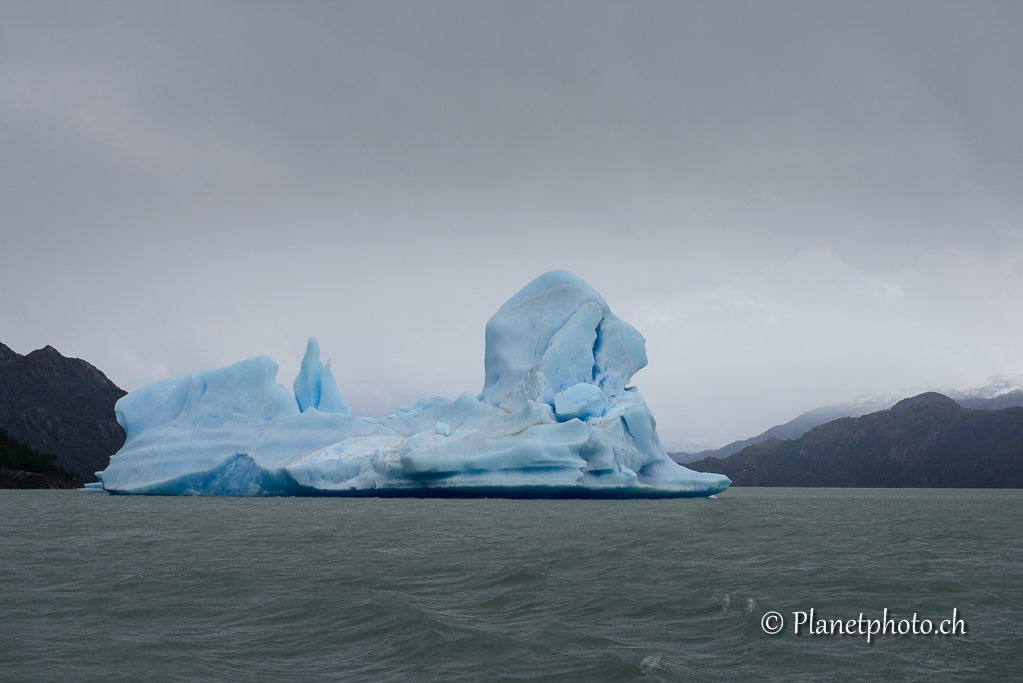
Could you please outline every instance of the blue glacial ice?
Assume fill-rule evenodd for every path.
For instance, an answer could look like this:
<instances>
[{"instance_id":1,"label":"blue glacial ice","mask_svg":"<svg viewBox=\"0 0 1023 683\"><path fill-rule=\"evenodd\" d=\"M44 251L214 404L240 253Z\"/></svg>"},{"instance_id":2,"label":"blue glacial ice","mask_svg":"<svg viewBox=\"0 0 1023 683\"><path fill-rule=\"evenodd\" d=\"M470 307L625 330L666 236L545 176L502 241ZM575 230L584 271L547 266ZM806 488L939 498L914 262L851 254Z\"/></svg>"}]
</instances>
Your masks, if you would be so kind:
<instances>
[{"instance_id":1,"label":"blue glacial ice","mask_svg":"<svg viewBox=\"0 0 1023 683\"><path fill-rule=\"evenodd\" d=\"M285 495L589 498L701 497L723 492L731 482L723 475L692 472L667 457L644 399L628 382L647 362L644 339L633 327L615 316L598 292L566 270L541 275L503 305L486 325L485 384L479 396L464 393L455 399L426 398L383 419L353 417L328 364L321 363L318 342L311 338L292 394L275 381L279 366L268 356L258 356L227 367L156 381L121 398L115 414L127 433L126 443L99 475L104 491L121 494L266 496Z\"/></svg>"}]
</instances>

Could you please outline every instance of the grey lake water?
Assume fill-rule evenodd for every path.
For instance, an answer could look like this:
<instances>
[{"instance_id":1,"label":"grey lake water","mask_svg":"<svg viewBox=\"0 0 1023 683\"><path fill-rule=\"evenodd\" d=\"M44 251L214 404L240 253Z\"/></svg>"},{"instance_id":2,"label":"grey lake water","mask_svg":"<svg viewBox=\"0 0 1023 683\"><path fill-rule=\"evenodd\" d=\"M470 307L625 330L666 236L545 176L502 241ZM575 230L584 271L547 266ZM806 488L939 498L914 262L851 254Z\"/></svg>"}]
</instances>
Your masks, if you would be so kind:
<instances>
[{"instance_id":1,"label":"grey lake water","mask_svg":"<svg viewBox=\"0 0 1023 683\"><path fill-rule=\"evenodd\" d=\"M732 489L715 499L604 501L122 497L66 491L0 491L0 681L471 681L1023 681L1023 490L940 490ZM814 619L880 621L886 607L893 622L885 635L839 634L793 633L796 612L814 611ZM966 635L891 635L915 613L937 629L954 611ZM783 632L769 636L761 626L770 611L785 618Z\"/></svg>"}]
</instances>

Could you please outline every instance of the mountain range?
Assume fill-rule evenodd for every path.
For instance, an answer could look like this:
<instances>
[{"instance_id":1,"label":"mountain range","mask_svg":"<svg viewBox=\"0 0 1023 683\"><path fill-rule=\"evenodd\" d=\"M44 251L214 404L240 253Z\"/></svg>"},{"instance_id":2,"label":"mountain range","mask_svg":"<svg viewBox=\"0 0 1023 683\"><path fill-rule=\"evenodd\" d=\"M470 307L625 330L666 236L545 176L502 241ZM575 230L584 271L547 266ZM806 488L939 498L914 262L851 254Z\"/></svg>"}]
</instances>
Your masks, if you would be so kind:
<instances>
[{"instance_id":1,"label":"mountain range","mask_svg":"<svg viewBox=\"0 0 1023 683\"><path fill-rule=\"evenodd\" d=\"M737 453L750 446L773 439L797 439L812 428L846 417L858 417L890 408L903 399L926 392L918 390L906 390L897 394L863 395L850 402L838 405L819 407L803 413L786 423L775 426L756 436L730 443L723 447L695 452L668 453L675 461L683 464L711 457L721 459ZM943 390L938 392L952 399L965 409L988 410L1023 406L1023 375L1001 375L989 378L989 383L981 387L965 390Z\"/></svg>"},{"instance_id":2,"label":"mountain range","mask_svg":"<svg viewBox=\"0 0 1023 683\"><path fill-rule=\"evenodd\" d=\"M707 457L685 465L691 469L725 474L738 486L1023 488L1023 407L982 410L967 409L948 397L933 391L898 401L892 408L857 417L841 418L813 428L794 440L772 438L749 446L725 458Z\"/></svg>"}]
</instances>

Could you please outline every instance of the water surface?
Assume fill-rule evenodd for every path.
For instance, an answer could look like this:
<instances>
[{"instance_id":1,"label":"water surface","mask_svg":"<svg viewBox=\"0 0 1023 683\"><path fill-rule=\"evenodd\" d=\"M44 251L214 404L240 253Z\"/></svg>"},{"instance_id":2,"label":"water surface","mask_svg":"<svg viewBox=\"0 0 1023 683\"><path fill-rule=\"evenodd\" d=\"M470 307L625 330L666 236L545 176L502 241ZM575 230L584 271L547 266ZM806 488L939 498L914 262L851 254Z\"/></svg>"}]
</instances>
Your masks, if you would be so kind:
<instances>
[{"instance_id":1,"label":"water surface","mask_svg":"<svg viewBox=\"0 0 1023 683\"><path fill-rule=\"evenodd\" d=\"M666 681L1023 680L1023 491L946 490L731 489L717 499L597 501L293 498L180 498L113 496L65 491L0 491L0 678L4 681ZM792 612L810 610L829 619L879 618L886 607L899 618L946 619L955 607L966 623L968 636L886 636L869 645L864 637L793 635ZM771 637L761 629L761 618L772 609L786 616L786 631Z\"/></svg>"}]
</instances>

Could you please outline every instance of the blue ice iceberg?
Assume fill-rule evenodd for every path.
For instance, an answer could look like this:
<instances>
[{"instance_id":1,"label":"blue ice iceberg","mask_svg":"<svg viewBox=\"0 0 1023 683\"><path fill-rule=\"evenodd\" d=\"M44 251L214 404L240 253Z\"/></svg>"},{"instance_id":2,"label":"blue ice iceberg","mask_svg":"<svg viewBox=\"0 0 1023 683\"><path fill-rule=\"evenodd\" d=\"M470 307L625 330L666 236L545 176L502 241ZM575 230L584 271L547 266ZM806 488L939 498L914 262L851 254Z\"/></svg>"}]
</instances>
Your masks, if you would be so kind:
<instances>
[{"instance_id":1,"label":"blue ice iceberg","mask_svg":"<svg viewBox=\"0 0 1023 683\"><path fill-rule=\"evenodd\" d=\"M723 475L692 472L668 458L657 434L655 422L640 393L628 384L634 373L646 365L645 340L633 327L616 317L596 291L566 270L542 274L507 302L486 325L485 385L479 397L464 393L454 400L428 397L383 419L356 418L342 396L328 364L320 363L318 342L311 338L292 394L275 382L278 366L266 355L225 367L158 381L126 395L116 404L116 417L127 433L126 443L99 475L104 490L118 494L221 495L465 496L615 498L709 496L724 491L731 482Z\"/></svg>"}]
</instances>

